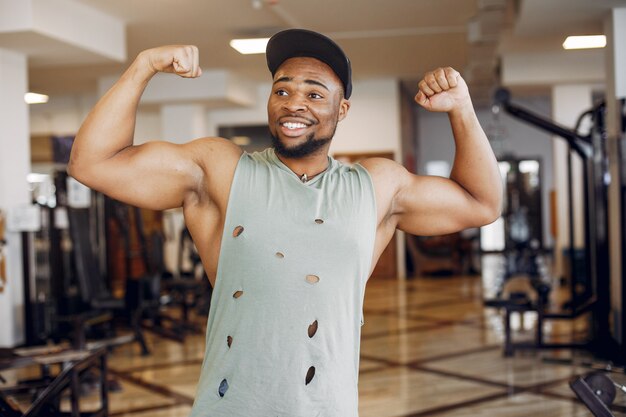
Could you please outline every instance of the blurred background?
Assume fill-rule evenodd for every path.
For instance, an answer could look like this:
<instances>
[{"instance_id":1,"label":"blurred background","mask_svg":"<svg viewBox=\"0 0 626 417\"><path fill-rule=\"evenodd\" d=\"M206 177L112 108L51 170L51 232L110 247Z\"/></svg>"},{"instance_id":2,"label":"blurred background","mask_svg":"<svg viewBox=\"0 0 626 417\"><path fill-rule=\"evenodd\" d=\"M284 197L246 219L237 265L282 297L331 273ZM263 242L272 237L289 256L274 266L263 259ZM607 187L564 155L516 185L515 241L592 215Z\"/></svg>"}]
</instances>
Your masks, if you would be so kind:
<instances>
[{"instance_id":1,"label":"blurred background","mask_svg":"<svg viewBox=\"0 0 626 417\"><path fill-rule=\"evenodd\" d=\"M231 46L233 40L250 39L260 43L281 29L300 27L322 32L335 40L351 58L354 86L349 116L340 123L330 151L333 157L349 165L372 155L394 159L416 174L449 176L455 147L447 116L422 110L413 100L419 79L429 70L448 65L457 69L468 83L476 112L499 161L505 195L501 219L483 228L440 237L409 236L398 231L372 275L365 310L372 312L374 330L364 339L365 367L372 378L389 366L401 369L432 356L375 356L381 339L425 326L472 325L487 346L503 346L508 358L518 350L567 352L567 377L579 375L575 352L585 351L589 358L618 366L624 362L626 329L624 271L624 173L622 158L626 88L626 0L396 0L384 1L292 0L0 0L0 318L0 345L13 360L16 349L67 344L75 350L94 352L100 347L119 346L120 356L112 367L128 393L140 388L155 391L156 380L132 372L144 372L152 362L143 358L163 339L177 360L197 361L203 351L203 329L212 294L180 210L154 212L124 205L77 183L64 172L74 136L88 112L142 50L165 44L193 44L199 47L203 76L190 81L159 73L148 86L139 108L134 143L159 140L181 143L204 136L226 137L250 152L268 148L266 103L272 85L263 50L243 53ZM574 405L561 415L585 415L588 411L569 393L541 391L542 378L520 385L513 379L482 384L504 390L527 389ZM162 408L184 416L198 377L194 370L181 389L170 387ZM362 415L427 415L421 398L392 412L386 406L363 408ZM421 308L442 308L447 300L462 300L472 308L451 311L450 316L424 313ZM112 414L140 415L148 409L126 404ZM543 369L544 361L516 365L518 369ZM454 334L447 344L443 333L436 345L454 345ZM400 341L382 343L393 353ZM503 364L499 352L486 362ZM516 345L513 339L520 334L530 339ZM424 294L411 302L413 290ZM78 363L75 356L60 363Z\"/></svg>"}]
</instances>

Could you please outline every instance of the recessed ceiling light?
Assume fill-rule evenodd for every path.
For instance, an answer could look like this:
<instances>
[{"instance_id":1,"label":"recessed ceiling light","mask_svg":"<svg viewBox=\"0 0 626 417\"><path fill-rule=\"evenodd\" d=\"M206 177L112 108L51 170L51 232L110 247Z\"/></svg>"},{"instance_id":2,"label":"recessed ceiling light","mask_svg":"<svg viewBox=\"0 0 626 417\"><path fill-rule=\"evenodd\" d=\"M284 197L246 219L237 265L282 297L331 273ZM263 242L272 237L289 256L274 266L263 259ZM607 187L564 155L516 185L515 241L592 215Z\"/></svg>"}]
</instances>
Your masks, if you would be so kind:
<instances>
[{"instance_id":1,"label":"recessed ceiling light","mask_svg":"<svg viewBox=\"0 0 626 417\"><path fill-rule=\"evenodd\" d=\"M24 95L24 99L27 104L38 104L47 103L49 99L47 95L30 92L29 92Z\"/></svg>"},{"instance_id":2,"label":"recessed ceiling light","mask_svg":"<svg viewBox=\"0 0 626 417\"><path fill-rule=\"evenodd\" d=\"M563 49L581 49L602 48L606 46L606 36L602 35L593 35L591 36L568 36L563 44Z\"/></svg>"},{"instance_id":3,"label":"recessed ceiling light","mask_svg":"<svg viewBox=\"0 0 626 417\"><path fill-rule=\"evenodd\" d=\"M230 46L242 54L256 54L265 53L266 48L269 38L254 38L252 39L234 39L230 41Z\"/></svg>"}]
</instances>

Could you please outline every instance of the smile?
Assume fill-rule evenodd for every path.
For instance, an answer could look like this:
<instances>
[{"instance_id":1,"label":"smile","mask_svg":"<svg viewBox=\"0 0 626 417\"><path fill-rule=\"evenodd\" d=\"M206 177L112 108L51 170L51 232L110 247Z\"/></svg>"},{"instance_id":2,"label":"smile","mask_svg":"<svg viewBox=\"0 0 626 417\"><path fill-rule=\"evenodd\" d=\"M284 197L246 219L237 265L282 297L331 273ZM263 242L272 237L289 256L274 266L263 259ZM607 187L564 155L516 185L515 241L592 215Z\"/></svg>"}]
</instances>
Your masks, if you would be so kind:
<instances>
[{"instance_id":1,"label":"smile","mask_svg":"<svg viewBox=\"0 0 626 417\"><path fill-rule=\"evenodd\" d=\"M303 123L291 122L285 122L281 124L284 127L290 130L301 129L308 127L307 125Z\"/></svg>"}]
</instances>

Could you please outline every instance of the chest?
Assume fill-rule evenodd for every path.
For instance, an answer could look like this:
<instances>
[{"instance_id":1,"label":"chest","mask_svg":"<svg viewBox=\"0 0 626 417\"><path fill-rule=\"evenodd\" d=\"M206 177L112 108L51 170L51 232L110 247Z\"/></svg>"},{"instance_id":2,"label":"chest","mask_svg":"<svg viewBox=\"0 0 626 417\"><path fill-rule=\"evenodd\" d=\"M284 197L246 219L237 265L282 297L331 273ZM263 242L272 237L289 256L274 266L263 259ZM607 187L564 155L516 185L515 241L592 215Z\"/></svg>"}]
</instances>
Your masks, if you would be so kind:
<instances>
[{"instance_id":1,"label":"chest","mask_svg":"<svg viewBox=\"0 0 626 417\"><path fill-rule=\"evenodd\" d=\"M356 268L361 273L371 261L376 219L371 187L349 173L331 172L310 186L301 183L292 175L274 167L262 164L247 164L239 167L232 186L224 229L220 260L235 268L244 264L248 268L270 273L276 268L276 274L289 264L302 274L318 275L316 271L335 276L354 275Z\"/></svg>"}]
</instances>

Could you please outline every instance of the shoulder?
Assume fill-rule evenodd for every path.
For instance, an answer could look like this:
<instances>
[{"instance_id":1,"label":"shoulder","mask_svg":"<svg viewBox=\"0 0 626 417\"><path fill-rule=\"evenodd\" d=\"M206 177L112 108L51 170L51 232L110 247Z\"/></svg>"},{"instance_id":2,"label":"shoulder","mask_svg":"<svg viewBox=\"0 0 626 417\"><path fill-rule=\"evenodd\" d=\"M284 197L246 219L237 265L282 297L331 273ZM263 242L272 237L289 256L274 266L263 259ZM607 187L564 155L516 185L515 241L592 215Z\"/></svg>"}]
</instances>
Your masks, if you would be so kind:
<instances>
[{"instance_id":1,"label":"shoulder","mask_svg":"<svg viewBox=\"0 0 626 417\"><path fill-rule=\"evenodd\" d=\"M239 160L243 152L241 148L230 141L226 139L217 137L205 137L188 142L180 146L184 149L185 159L194 165L196 173L195 187L199 192L200 196L208 195L212 199L220 198L216 194L228 189Z\"/></svg>"},{"instance_id":2,"label":"shoulder","mask_svg":"<svg viewBox=\"0 0 626 417\"><path fill-rule=\"evenodd\" d=\"M394 213L397 197L406 186L410 184L413 176L400 164L392 160L384 158L368 158L359 163L371 176L375 191L378 210L379 222L383 219L388 219L390 215Z\"/></svg>"},{"instance_id":3,"label":"shoulder","mask_svg":"<svg viewBox=\"0 0 626 417\"><path fill-rule=\"evenodd\" d=\"M391 169L402 168L402 166L396 162L390 159L386 158L376 157L367 158L360 161L359 164L360 164L372 173L381 169Z\"/></svg>"},{"instance_id":4,"label":"shoulder","mask_svg":"<svg viewBox=\"0 0 626 417\"><path fill-rule=\"evenodd\" d=\"M231 141L220 137L205 137L191 141L183 145L190 152L199 157L233 158L239 158L243 152L242 149Z\"/></svg>"},{"instance_id":5,"label":"shoulder","mask_svg":"<svg viewBox=\"0 0 626 417\"><path fill-rule=\"evenodd\" d=\"M243 152L241 148L230 141L226 139L217 137L206 137L191 141L183 145L190 159L206 171L211 171L228 166L236 165Z\"/></svg>"},{"instance_id":6,"label":"shoulder","mask_svg":"<svg viewBox=\"0 0 626 417\"><path fill-rule=\"evenodd\" d=\"M384 158L368 158L359 162L360 165L367 170L375 184L383 185L387 188L400 189L405 182L409 180L411 175L404 166L390 159Z\"/></svg>"}]
</instances>

